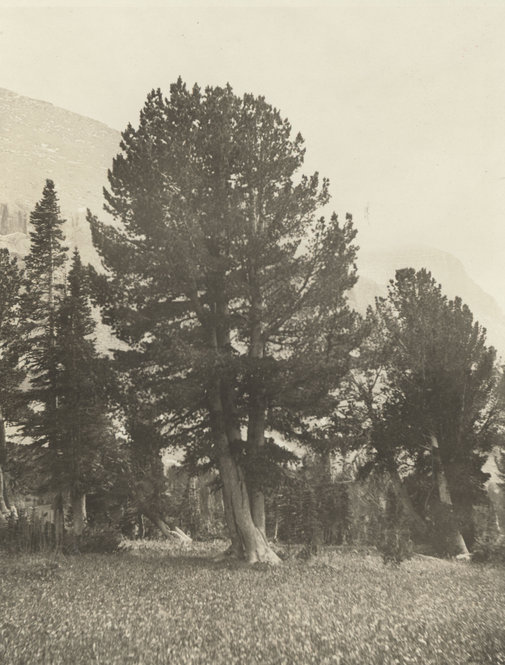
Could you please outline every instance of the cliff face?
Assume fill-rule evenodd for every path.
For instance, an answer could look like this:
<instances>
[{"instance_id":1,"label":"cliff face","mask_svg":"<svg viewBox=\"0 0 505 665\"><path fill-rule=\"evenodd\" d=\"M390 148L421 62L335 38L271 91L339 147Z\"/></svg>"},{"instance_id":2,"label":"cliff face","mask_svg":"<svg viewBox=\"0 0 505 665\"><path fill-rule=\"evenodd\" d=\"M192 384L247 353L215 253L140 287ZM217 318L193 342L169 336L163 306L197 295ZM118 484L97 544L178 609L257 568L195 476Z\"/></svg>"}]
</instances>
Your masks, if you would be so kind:
<instances>
[{"instance_id":1,"label":"cliff face","mask_svg":"<svg viewBox=\"0 0 505 665\"><path fill-rule=\"evenodd\" d=\"M13 209L9 209L9 204L0 202L0 235L5 235L17 232L27 233L27 227L28 219L27 211L22 209L21 207L16 207Z\"/></svg>"},{"instance_id":2,"label":"cliff face","mask_svg":"<svg viewBox=\"0 0 505 665\"><path fill-rule=\"evenodd\" d=\"M70 244L90 246L86 227L83 223L86 207L100 214L103 204L102 189L106 182L107 170L119 148L120 136L118 132L101 123L54 106L45 102L28 98L0 88L0 235L26 233L29 214L35 204L40 198L46 178L53 178L59 196L62 213L68 222L66 231ZM88 249L83 254L91 254ZM8 243L4 237L3 244Z\"/></svg>"}]
</instances>

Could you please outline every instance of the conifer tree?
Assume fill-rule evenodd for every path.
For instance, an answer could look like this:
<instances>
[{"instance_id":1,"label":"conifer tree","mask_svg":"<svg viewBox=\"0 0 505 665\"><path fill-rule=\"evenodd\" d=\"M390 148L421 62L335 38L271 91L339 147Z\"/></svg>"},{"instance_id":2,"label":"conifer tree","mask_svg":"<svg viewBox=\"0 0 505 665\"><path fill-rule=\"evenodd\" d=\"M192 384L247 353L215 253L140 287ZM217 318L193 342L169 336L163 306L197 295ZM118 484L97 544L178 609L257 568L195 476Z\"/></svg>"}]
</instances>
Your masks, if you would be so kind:
<instances>
[{"instance_id":1,"label":"conifer tree","mask_svg":"<svg viewBox=\"0 0 505 665\"><path fill-rule=\"evenodd\" d=\"M110 437L106 406L104 361L98 357L93 336L96 326L92 316L85 272L79 253L75 248L68 277L65 295L57 313L56 325L57 357L56 389L57 405L55 416L56 439L51 462L51 471L53 478L53 486L61 491L69 491L72 502L74 533L80 534L85 524L86 516L86 493L100 482L101 473L100 454Z\"/></svg>"},{"instance_id":2,"label":"conifer tree","mask_svg":"<svg viewBox=\"0 0 505 665\"><path fill-rule=\"evenodd\" d=\"M25 425L25 432L39 445L47 444L51 449L55 444L55 413L57 406L56 384L57 370L56 321L58 309L64 295L66 253L67 249L64 245L63 225L64 221L61 217L56 191L52 180L47 180L43 190L42 197L31 214L30 251L26 258L26 264L22 310L25 328L24 335L26 343L26 364L29 372L30 386L28 398L37 407L32 412Z\"/></svg>"},{"instance_id":3,"label":"conifer tree","mask_svg":"<svg viewBox=\"0 0 505 665\"><path fill-rule=\"evenodd\" d=\"M377 310L392 349L387 368L389 395L380 420L376 423L372 437L377 449L406 455L413 461L418 478L431 476L440 507L439 516L445 523L446 551L455 554L467 554L467 546L461 532L462 514L481 497L486 476L481 470L487 454L496 443L502 423L501 410L493 408L500 379L495 350L487 345L485 330L475 321L469 308L458 298L450 300L443 295L441 287L426 270L405 269L397 271L395 280L390 283L388 299L379 301Z\"/></svg>"},{"instance_id":4,"label":"conifer tree","mask_svg":"<svg viewBox=\"0 0 505 665\"><path fill-rule=\"evenodd\" d=\"M235 95L230 87L189 90L180 79L165 100L160 91L151 92L141 113L138 130L128 125L109 176L110 190L106 192L107 208L120 224L112 228L89 216L94 242L110 273L100 280L105 314L120 337L132 346L127 359L135 368L138 398L156 407L155 424L167 444L183 445L192 459L219 468L233 553L250 561L277 559L266 542L263 482L275 447L267 432L275 429L290 437L307 415L320 415L326 397L347 367L353 318L347 307L345 293L355 283L355 234L350 217L342 225L335 214L328 221L317 215L329 199L328 181L299 175L305 151L301 135L293 136L290 124L261 97Z\"/></svg>"},{"instance_id":5,"label":"conifer tree","mask_svg":"<svg viewBox=\"0 0 505 665\"><path fill-rule=\"evenodd\" d=\"M31 407L24 422L24 431L38 449L45 483L52 485L51 461L57 449L58 435L56 422L57 398L57 359L56 326L57 312L64 294L66 253L67 249L64 245L63 220L61 216L55 187L52 180L46 180L41 199L36 205L30 216L31 231L30 236L31 242L30 251L26 258L26 264L22 306L24 358L30 384L25 397ZM57 549L62 545L64 528L62 495L57 490L54 501Z\"/></svg>"},{"instance_id":6,"label":"conifer tree","mask_svg":"<svg viewBox=\"0 0 505 665\"><path fill-rule=\"evenodd\" d=\"M5 469L7 462L7 448L5 422L18 419L21 405L19 397L19 387L23 374L18 361L18 352L17 343L20 331L20 292L22 280L22 273L18 267L16 257L11 257L7 249L0 249L0 514L6 514L10 507Z\"/></svg>"}]
</instances>

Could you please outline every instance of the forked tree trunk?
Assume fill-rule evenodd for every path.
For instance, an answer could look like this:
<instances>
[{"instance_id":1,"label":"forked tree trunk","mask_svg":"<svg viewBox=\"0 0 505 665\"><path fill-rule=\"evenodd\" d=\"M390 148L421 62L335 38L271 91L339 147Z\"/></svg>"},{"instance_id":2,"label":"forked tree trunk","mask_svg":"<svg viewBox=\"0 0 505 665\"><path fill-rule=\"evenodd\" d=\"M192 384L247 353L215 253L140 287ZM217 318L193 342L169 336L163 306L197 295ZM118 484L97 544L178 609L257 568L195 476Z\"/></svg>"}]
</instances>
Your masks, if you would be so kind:
<instances>
[{"instance_id":1,"label":"forked tree trunk","mask_svg":"<svg viewBox=\"0 0 505 665\"><path fill-rule=\"evenodd\" d=\"M262 510L260 500L256 499L257 518L260 522L260 529L256 526L253 515L251 494L248 489L244 472L234 457L230 445L241 440L240 431L234 409L233 392L226 383L216 379L213 390L208 392L208 402L212 435L218 455L218 461L222 487L225 516L231 541L231 554L240 559L245 559L248 563L263 562L278 564L280 560L268 543L264 530L264 503Z\"/></svg>"},{"instance_id":2,"label":"forked tree trunk","mask_svg":"<svg viewBox=\"0 0 505 665\"><path fill-rule=\"evenodd\" d=\"M447 507L448 513L451 517L451 532L448 536L450 541L450 546L454 553L458 555L469 556L469 552L463 537L458 527L454 513L452 500L440 453L438 441L436 435L431 435L431 448L432 452L434 473L440 500L443 505Z\"/></svg>"},{"instance_id":3,"label":"forked tree trunk","mask_svg":"<svg viewBox=\"0 0 505 665\"><path fill-rule=\"evenodd\" d=\"M72 511L73 529L72 529L74 536L81 536L85 528L87 519L86 506L86 493L77 493L72 495Z\"/></svg>"},{"instance_id":4,"label":"forked tree trunk","mask_svg":"<svg viewBox=\"0 0 505 665\"><path fill-rule=\"evenodd\" d=\"M257 527L254 521L250 495L243 470L235 459L230 445L240 440L240 431L234 411L234 403L232 391L226 383L216 377L213 389L208 392L208 403L211 420L211 430L218 457L219 469L223 487L223 498L226 520L231 541L231 554L252 564L256 562L280 563L280 559L270 547L263 529ZM261 519L261 511L256 518Z\"/></svg>"},{"instance_id":5,"label":"forked tree trunk","mask_svg":"<svg viewBox=\"0 0 505 665\"><path fill-rule=\"evenodd\" d=\"M275 564L280 563L280 559L270 546L263 531L256 526L253 520L249 497L243 472L240 467L230 454L221 454L219 460L221 477L223 484L223 495L227 497L224 504L229 503L228 508L225 512L232 539L232 547L235 554L239 550L238 554L249 563L264 562ZM241 544L239 549L237 539Z\"/></svg>"},{"instance_id":6,"label":"forked tree trunk","mask_svg":"<svg viewBox=\"0 0 505 665\"><path fill-rule=\"evenodd\" d=\"M236 396L233 386L216 371L208 390L207 395L212 437L217 455L219 469L223 487L223 499L227 524L232 543L231 548L232 554L251 563L259 562L280 563L280 559L268 544L264 529L264 501L262 493L255 493L253 499L247 488L244 472L234 455L234 444L241 441L240 426L236 411ZM209 345L217 354L224 353L230 355L231 343L229 329L224 325L215 326L211 324L207 329L209 336ZM228 306L221 296L224 292L223 284L217 284L215 293L216 299L216 310L224 323L228 317ZM252 348L258 349L258 331L261 331L257 297L253 309L257 310L253 318ZM198 296L193 293L197 314L205 326L209 320L199 310ZM253 512L258 522L259 528L253 518ZM258 357L255 350L250 356Z\"/></svg>"}]
</instances>

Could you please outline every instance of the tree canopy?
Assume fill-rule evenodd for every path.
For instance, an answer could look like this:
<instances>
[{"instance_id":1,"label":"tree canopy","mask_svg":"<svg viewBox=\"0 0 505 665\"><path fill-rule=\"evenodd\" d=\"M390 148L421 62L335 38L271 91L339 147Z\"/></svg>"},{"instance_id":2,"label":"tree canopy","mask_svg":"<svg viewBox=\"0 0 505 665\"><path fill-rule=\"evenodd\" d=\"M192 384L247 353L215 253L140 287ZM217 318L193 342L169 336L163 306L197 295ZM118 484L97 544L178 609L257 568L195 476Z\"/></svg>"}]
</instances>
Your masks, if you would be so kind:
<instances>
[{"instance_id":1,"label":"tree canopy","mask_svg":"<svg viewBox=\"0 0 505 665\"><path fill-rule=\"evenodd\" d=\"M302 417L319 412L325 397L346 370L355 322L344 295L355 282L355 232L349 215L343 225L334 214L328 221L319 212L329 201L328 181L298 173L305 157L302 136L293 134L289 123L261 97L235 95L230 87L189 90L179 79L166 100L158 89L149 94L136 129L129 125L122 136L121 153L114 160L105 206L119 224L107 226L90 215L93 239L110 274L101 278L102 304L118 335L132 346L125 355L141 384L137 397L157 405L155 419L167 443L183 444L195 459L210 461L220 469L234 551L252 560L271 557L264 535L264 508L260 479L252 472L274 447L264 434L275 429L286 434L295 430Z\"/></svg>"},{"instance_id":2,"label":"tree canopy","mask_svg":"<svg viewBox=\"0 0 505 665\"><path fill-rule=\"evenodd\" d=\"M382 462L395 477L402 462L408 462L418 478L417 489L425 485L426 493L418 503L423 506L432 493L430 483L434 484L439 503L450 506L448 520L457 532L456 524L451 516L454 507L462 525L462 511L479 501L487 475L481 470L488 453L501 438L503 425L500 399L501 372L496 362L496 351L486 344L486 331L475 321L468 307L458 298L451 300L444 295L441 287L427 270L404 269L396 271L396 278L390 282L388 297L378 300L375 311L369 313L373 352L366 357L365 378L359 382L359 398L368 403L368 413L371 417L370 441L376 462ZM454 540L450 548L464 550L462 539L458 537L460 545ZM407 504L409 513L414 516L412 504Z\"/></svg>"}]
</instances>

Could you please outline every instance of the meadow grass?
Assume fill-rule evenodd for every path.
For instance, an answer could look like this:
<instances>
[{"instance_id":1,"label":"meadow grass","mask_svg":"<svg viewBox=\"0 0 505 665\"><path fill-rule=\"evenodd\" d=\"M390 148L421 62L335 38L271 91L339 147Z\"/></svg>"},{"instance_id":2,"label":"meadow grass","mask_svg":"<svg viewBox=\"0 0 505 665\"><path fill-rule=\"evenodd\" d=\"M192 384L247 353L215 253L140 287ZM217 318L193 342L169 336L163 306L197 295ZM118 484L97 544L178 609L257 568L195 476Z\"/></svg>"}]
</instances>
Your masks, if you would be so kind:
<instances>
[{"instance_id":1,"label":"meadow grass","mask_svg":"<svg viewBox=\"0 0 505 665\"><path fill-rule=\"evenodd\" d=\"M505 570L489 566L416 558L396 568L385 566L377 556L352 553L328 553L307 563L293 559L276 568L261 565L246 567L229 562L216 562L198 548L170 551L148 546L114 555L85 555L46 559L38 557L4 558L0 564L0 665L92 664L111 665L121 664L292 665L339 663L343 665L436 664L505 665Z\"/></svg>"}]
</instances>

